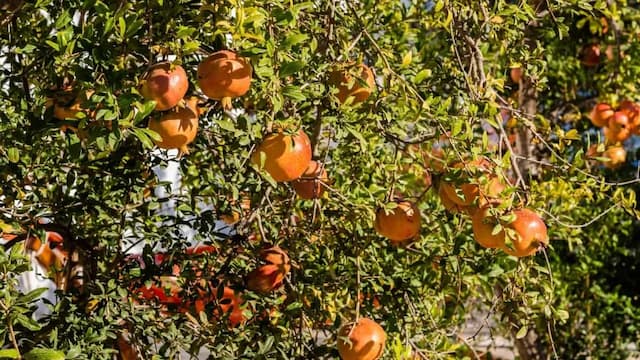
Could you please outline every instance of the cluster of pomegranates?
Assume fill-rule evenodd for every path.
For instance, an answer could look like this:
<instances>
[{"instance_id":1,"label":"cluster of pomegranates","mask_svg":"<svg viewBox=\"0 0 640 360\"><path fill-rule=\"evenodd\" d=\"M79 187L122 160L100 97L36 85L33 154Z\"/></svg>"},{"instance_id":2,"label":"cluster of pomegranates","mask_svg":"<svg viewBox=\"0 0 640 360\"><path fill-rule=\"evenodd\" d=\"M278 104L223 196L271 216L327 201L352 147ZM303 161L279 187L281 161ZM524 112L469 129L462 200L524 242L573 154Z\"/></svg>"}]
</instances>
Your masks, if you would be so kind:
<instances>
[{"instance_id":1,"label":"cluster of pomegranates","mask_svg":"<svg viewBox=\"0 0 640 360\"><path fill-rule=\"evenodd\" d=\"M312 154L311 141L304 131L300 130L295 133L286 133L282 128L273 133L267 135L256 148L251 158L251 162L259 168L265 171L277 182L290 182L299 197L305 199L315 199L321 197L325 189L328 180L328 176L324 166L321 162L312 160ZM366 100L372 92L375 84L373 74L370 68L363 64L356 65L350 63L339 66L329 74L329 83L338 89L336 96L341 104L351 100L351 104L357 104ZM357 77L350 75L354 68L359 73Z\"/></svg>"},{"instance_id":2,"label":"cluster of pomegranates","mask_svg":"<svg viewBox=\"0 0 640 360\"><path fill-rule=\"evenodd\" d=\"M218 279L207 279L208 274L213 269L203 268L201 260L203 255L215 254L219 251L215 247L207 245L186 248L184 257L190 261L192 265L191 269L195 276L188 282L181 281L182 270L175 263L172 267L170 275L164 275L154 276L151 282L143 284L134 281L130 289L136 300L142 302L154 301L164 307L165 311L171 311L175 310L181 313L191 312L202 313L208 304L215 304L212 318L216 319L224 314L228 314L229 325L234 327L242 323L246 320L242 312L241 306L243 302L241 293L237 293ZM147 267L141 255L131 255L126 259L130 264L135 263L142 269ZM154 254L153 265L159 267L166 261L168 256L163 253ZM218 287L223 287L222 297L218 298Z\"/></svg>"},{"instance_id":3,"label":"cluster of pomegranates","mask_svg":"<svg viewBox=\"0 0 640 360\"><path fill-rule=\"evenodd\" d=\"M500 249L512 256L521 257L532 255L538 251L540 247L548 245L549 240L546 225L540 216L535 212L526 208L517 208L510 210L505 210L500 207L504 193L507 188L506 183L495 173L493 164L487 158L480 158L474 161L464 162L457 162L448 167L444 167L434 171L447 171L451 174L445 173L438 187L438 194L442 204L449 212L467 214L471 216L474 238L482 247ZM456 181L448 180L448 175L457 175ZM507 243L508 238L511 244Z\"/></svg>"},{"instance_id":4,"label":"cluster of pomegranates","mask_svg":"<svg viewBox=\"0 0 640 360\"><path fill-rule=\"evenodd\" d=\"M626 159L626 151L620 144L634 135L640 135L640 105L634 102L628 100L624 100L615 107L607 103L601 102L596 104L592 110L589 117L594 126L602 128L608 147L602 154L598 154L597 146L590 148L587 154L588 156L603 155L611 160L603 164L607 167L614 169L625 163Z\"/></svg>"}]
</instances>

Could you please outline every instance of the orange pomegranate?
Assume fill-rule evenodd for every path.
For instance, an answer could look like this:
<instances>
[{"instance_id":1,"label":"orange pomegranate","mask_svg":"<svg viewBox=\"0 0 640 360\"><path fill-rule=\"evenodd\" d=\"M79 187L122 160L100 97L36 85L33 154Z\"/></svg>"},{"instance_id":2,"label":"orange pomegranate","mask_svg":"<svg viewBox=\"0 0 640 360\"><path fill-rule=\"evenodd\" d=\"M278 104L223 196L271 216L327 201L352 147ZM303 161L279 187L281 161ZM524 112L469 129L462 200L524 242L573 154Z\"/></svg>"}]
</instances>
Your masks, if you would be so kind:
<instances>
[{"instance_id":1,"label":"orange pomegranate","mask_svg":"<svg viewBox=\"0 0 640 360\"><path fill-rule=\"evenodd\" d=\"M218 302L218 306L220 311L224 314L229 314L228 320L231 327L235 327L245 322L246 318L243 313L241 306L243 302L242 294L236 294L234 290L230 288L225 286L223 290L223 294L222 298ZM214 311L214 316L218 317L218 310Z\"/></svg>"},{"instance_id":2,"label":"orange pomegranate","mask_svg":"<svg viewBox=\"0 0 640 360\"><path fill-rule=\"evenodd\" d=\"M212 54L200 63L197 70L198 82L201 89L206 96L212 99L221 101L222 105L224 109L231 109L231 102L232 98L243 96L249 90L252 78L252 67L248 61L233 51L222 50Z\"/></svg>"},{"instance_id":3,"label":"orange pomegranate","mask_svg":"<svg viewBox=\"0 0 640 360\"><path fill-rule=\"evenodd\" d=\"M625 112L621 111L616 111L613 116L609 119L608 126L604 128L604 134L608 141L612 143L622 142L628 139L631 135L631 131L632 127L629 118Z\"/></svg>"},{"instance_id":4,"label":"orange pomegranate","mask_svg":"<svg viewBox=\"0 0 640 360\"><path fill-rule=\"evenodd\" d=\"M187 145L193 142L197 134L199 117L200 113L197 104L197 98L193 97L188 100L184 108L177 107L173 110L166 113L160 118L154 118L149 121L148 128L159 134L162 139L161 141L156 141L157 146L164 149L171 149L175 148L179 149L181 153L188 153Z\"/></svg>"},{"instance_id":5,"label":"orange pomegranate","mask_svg":"<svg viewBox=\"0 0 640 360\"><path fill-rule=\"evenodd\" d=\"M487 208L482 208L475 212L475 213L472 217L472 228L475 240L482 246L486 248L503 248L505 245L505 234L503 230L500 230L497 234L493 234L493 229L498 223L498 219L490 214Z\"/></svg>"},{"instance_id":6,"label":"orange pomegranate","mask_svg":"<svg viewBox=\"0 0 640 360\"><path fill-rule=\"evenodd\" d=\"M594 107L590 114L590 119L593 125L597 127L603 127L608 125L609 119L613 116L615 112L613 108L609 104L605 103L597 103Z\"/></svg>"},{"instance_id":7,"label":"orange pomegranate","mask_svg":"<svg viewBox=\"0 0 640 360\"><path fill-rule=\"evenodd\" d=\"M303 199L315 199L321 197L325 190L323 183L326 184L328 180L328 174L322 163L312 160L311 160L307 168L300 178L293 181L292 185L297 195Z\"/></svg>"},{"instance_id":8,"label":"orange pomegranate","mask_svg":"<svg viewBox=\"0 0 640 360\"><path fill-rule=\"evenodd\" d=\"M143 97L148 100L154 100L156 104L155 110L162 111L168 110L176 106L183 98L186 94L189 84L186 73L183 67L179 65L174 65L168 62L161 62L150 67L146 72L140 85L140 92Z\"/></svg>"},{"instance_id":9,"label":"orange pomegranate","mask_svg":"<svg viewBox=\"0 0 640 360\"><path fill-rule=\"evenodd\" d=\"M626 150L621 146L612 146L607 149L602 155L602 156L610 159L610 161L604 162L604 166L610 169L615 169L623 165L626 161Z\"/></svg>"},{"instance_id":10,"label":"orange pomegranate","mask_svg":"<svg viewBox=\"0 0 640 360\"><path fill-rule=\"evenodd\" d=\"M136 360L139 358L138 353L131 343L125 338L126 333L120 333L117 337L117 345L119 350L120 360Z\"/></svg>"},{"instance_id":11,"label":"orange pomegranate","mask_svg":"<svg viewBox=\"0 0 640 360\"><path fill-rule=\"evenodd\" d=\"M242 213L236 210L232 210L231 212L223 214L219 217L222 221L229 225L233 225L240 221L242 215L247 215L251 208L251 200L247 195L243 195L241 199L240 206ZM232 199L231 203L232 205L236 203L236 201Z\"/></svg>"},{"instance_id":12,"label":"orange pomegranate","mask_svg":"<svg viewBox=\"0 0 640 360\"><path fill-rule=\"evenodd\" d=\"M25 242L25 247L29 250L34 251L37 262L49 273L53 273L53 279L57 286L63 282L63 275L62 271L69 257L68 251L64 249L64 240L60 233L53 231L45 231L45 239L43 242L39 237L31 236Z\"/></svg>"},{"instance_id":13,"label":"orange pomegranate","mask_svg":"<svg viewBox=\"0 0 640 360\"><path fill-rule=\"evenodd\" d=\"M264 169L276 182L291 181L297 179L304 173L308 166L312 156L312 151L310 141L307 135L301 129L296 135L289 135L282 132L271 134L265 137L252 155L251 160L253 164ZM264 163L261 162L264 158Z\"/></svg>"},{"instance_id":14,"label":"orange pomegranate","mask_svg":"<svg viewBox=\"0 0 640 360\"><path fill-rule=\"evenodd\" d=\"M513 82L515 83L519 83L522 77L522 68L520 67L515 67L510 69L510 76Z\"/></svg>"},{"instance_id":15,"label":"orange pomegranate","mask_svg":"<svg viewBox=\"0 0 640 360\"><path fill-rule=\"evenodd\" d=\"M342 360L376 360L380 358L384 351L386 339L386 334L384 330L379 324L372 320L367 318L361 318L354 324L343 326L339 332L339 336L337 344L339 354Z\"/></svg>"},{"instance_id":16,"label":"orange pomegranate","mask_svg":"<svg viewBox=\"0 0 640 360\"><path fill-rule=\"evenodd\" d=\"M452 183L442 182L441 187L451 201L460 206L467 207L473 205L478 199L478 206L482 207L488 204L496 204L501 202L499 195L507 188L497 175L490 174L488 178L487 182L482 184L469 182L470 183L464 183L459 186L460 194L458 192L456 187ZM467 167L472 170L476 169L486 173L492 168L492 164L488 160L481 158L467 164ZM457 163L452 167L457 168L462 168L465 166L461 163Z\"/></svg>"},{"instance_id":17,"label":"orange pomegranate","mask_svg":"<svg viewBox=\"0 0 640 360\"><path fill-rule=\"evenodd\" d=\"M345 103L349 97L353 97L353 104L361 103L369 97L375 88L375 81L373 73L369 67L364 64L356 65L351 63L347 64L343 64L329 74L329 84L338 88L338 92L336 96L341 104ZM351 73L357 72L358 76L354 77Z\"/></svg>"},{"instance_id":18,"label":"orange pomegranate","mask_svg":"<svg viewBox=\"0 0 640 360\"><path fill-rule=\"evenodd\" d=\"M282 284L283 280L290 270L290 260L288 254L279 247L277 246L274 246L261 250L260 256L267 264L259 267L247 275L247 286L250 290L262 293L268 293L279 288Z\"/></svg>"},{"instance_id":19,"label":"orange pomegranate","mask_svg":"<svg viewBox=\"0 0 640 360\"><path fill-rule=\"evenodd\" d=\"M445 165L446 165L445 156L444 150L440 147L434 147L429 151L424 151L423 155L425 166L434 171L438 173L444 171Z\"/></svg>"},{"instance_id":20,"label":"orange pomegranate","mask_svg":"<svg viewBox=\"0 0 640 360\"><path fill-rule=\"evenodd\" d=\"M514 210L515 220L507 226L515 231L515 235L512 241L513 249L505 246L503 250L510 255L521 257L532 255L538 250L540 246L546 246L549 241L546 225L539 215L533 211L528 209Z\"/></svg>"},{"instance_id":21,"label":"orange pomegranate","mask_svg":"<svg viewBox=\"0 0 640 360\"><path fill-rule=\"evenodd\" d=\"M87 90L79 93L71 90L66 90L59 93L53 101L53 117L59 120L72 119L78 119L77 114L81 112L89 117L93 117L94 113L86 108L86 104L95 91L91 90Z\"/></svg>"},{"instance_id":22,"label":"orange pomegranate","mask_svg":"<svg viewBox=\"0 0 640 360\"><path fill-rule=\"evenodd\" d=\"M636 135L640 134L640 105L634 102L627 100L623 100L619 105L619 111L625 113L629 119L630 125L632 129L631 131Z\"/></svg>"},{"instance_id":23,"label":"orange pomegranate","mask_svg":"<svg viewBox=\"0 0 640 360\"><path fill-rule=\"evenodd\" d=\"M452 213L458 213L466 210L467 208L468 207L459 205L450 199L446 192L444 188L441 184L438 190L438 194L440 198L441 202L443 206L448 211Z\"/></svg>"},{"instance_id":24,"label":"orange pomegranate","mask_svg":"<svg viewBox=\"0 0 640 360\"><path fill-rule=\"evenodd\" d=\"M408 201L396 201L397 206L387 213L384 208L380 208L376 213L374 228L380 235L389 239L393 245L398 245L403 242L415 238L420 233L421 218L420 211L416 205Z\"/></svg>"}]
</instances>

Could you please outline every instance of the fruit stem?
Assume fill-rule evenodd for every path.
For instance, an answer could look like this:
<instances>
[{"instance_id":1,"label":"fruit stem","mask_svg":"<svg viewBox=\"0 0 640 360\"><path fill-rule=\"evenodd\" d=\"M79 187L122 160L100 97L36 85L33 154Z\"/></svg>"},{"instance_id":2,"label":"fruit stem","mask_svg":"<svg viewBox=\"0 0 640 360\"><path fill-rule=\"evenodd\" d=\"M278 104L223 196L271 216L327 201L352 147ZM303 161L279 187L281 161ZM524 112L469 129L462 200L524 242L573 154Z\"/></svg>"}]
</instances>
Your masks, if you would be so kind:
<instances>
[{"instance_id":1,"label":"fruit stem","mask_svg":"<svg viewBox=\"0 0 640 360\"><path fill-rule=\"evenodd\" d=\"M223 97L221 100L221 104L223 109L226 110L231 110L232 108L232 98L230 97Z\"/></svg>"},{"instance_id":2,"label":"fruit stem","mask_svg":"<svg viewBox=\"0 0 640 360\"><path fill-rule=\"evenodd\" d=\"M188 147L185 143L185 145L182 145L179 149L178 155L178 159L182 157L184 155L188 155L190 152Z\"/></svg>"}]
</instances>

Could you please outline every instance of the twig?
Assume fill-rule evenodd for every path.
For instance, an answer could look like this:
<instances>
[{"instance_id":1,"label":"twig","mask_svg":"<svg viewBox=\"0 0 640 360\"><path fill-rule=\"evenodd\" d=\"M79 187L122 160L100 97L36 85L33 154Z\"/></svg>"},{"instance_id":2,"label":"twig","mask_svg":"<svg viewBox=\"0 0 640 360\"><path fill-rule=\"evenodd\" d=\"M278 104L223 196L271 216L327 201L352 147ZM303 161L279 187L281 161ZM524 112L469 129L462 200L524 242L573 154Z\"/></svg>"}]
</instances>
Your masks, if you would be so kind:
<instances>
[{"instance_id":1,"label":"twig","mask_svg":"<svg viewBox=\"0 0 640 360\"><path fill-rule=\"evenodd\" d=\"M6 316L8 317L6 319L9 332L10 338L15 350L18 352L18 358L22 358L20 354L20 350L18 345L10 316ZM3 311L7 312L10 310L9 309L6 304L2 301L0 301L0 307L2 307Z\"/></svg>"},{"instance_id":2,"label":"twig","mask_svg":"<svg viewBox=\"0 0 640 360\"><path fill-rule=\"evenodd\" d=\"M459 340L461 340L471 351L473 355L476 360L480 360L480 356L479 355L474 348L469 342L467 342L469 341L459 334L456 334Z\"/></svg>"},{"instance_id":3,"label":"twig","mask_svg":"<svg viewBox=\"0 0 640 360\"><path fill-rule=\"evenodd\" d=\"M361 294L361 290L360 269L360 256L359 253L357 257L356 255L356 282L357 292L356 305L356 309L355 322L358 323L360 316L360 305L361 300L360 298Z\"/></svg>"},{"instance_id":4,"label":"twig","mask_svg":"<svg viewBox=\"0 0 640 360\"><path fill-rule=\"evenodd\" d=\"M616 203L610 207L587 222L579 225L569 224L562 221L560 219L544 209L541 209L541 211L548 215L553 220L559 224L565 227L576 229L584 228L592 224L601 218L609 212L620 206Z\"/></svg>"}]
</instances>

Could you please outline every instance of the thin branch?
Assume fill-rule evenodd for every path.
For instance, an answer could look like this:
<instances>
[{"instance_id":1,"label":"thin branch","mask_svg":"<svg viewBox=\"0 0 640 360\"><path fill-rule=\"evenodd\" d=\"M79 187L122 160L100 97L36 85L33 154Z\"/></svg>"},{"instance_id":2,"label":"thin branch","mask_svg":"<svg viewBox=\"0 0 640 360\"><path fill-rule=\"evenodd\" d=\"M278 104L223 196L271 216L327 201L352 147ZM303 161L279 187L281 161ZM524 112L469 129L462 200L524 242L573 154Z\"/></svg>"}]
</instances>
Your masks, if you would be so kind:
<instances>
[{"instance_id":1,"label":"thin branch","mask_svg":"<svg viewBox=\"0 0 640 360\"><path fill-rule=\"evenodd\" d=\"M560 220L560 219L544 209L541 209L541 211L548 215L550 218L559 224L566 227L576 229L584 228L592 224L604 216L615 208L619 207L619 203L616 203L587 222L579 225L571 224L566 223Z\"/></svg>"}]
</instances>

